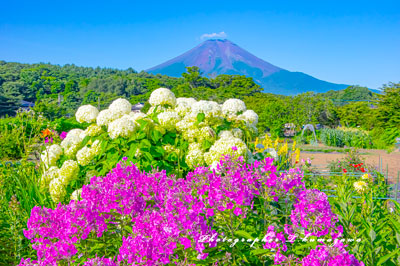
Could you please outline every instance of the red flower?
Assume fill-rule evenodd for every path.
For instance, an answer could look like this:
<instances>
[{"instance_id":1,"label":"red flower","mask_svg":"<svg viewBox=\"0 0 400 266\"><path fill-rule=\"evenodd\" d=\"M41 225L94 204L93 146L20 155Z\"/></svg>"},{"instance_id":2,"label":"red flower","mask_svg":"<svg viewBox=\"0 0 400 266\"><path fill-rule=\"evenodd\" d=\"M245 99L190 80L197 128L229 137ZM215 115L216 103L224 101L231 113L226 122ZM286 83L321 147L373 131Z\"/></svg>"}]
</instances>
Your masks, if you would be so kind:
<instances>
[{"instance_id":1,"label":"red flower","mask_svg":"<svg viewBox=\"0 0 400 266\"><path fill-rule=\"evenodd\" d=\"M365 172L366 172L364 168L361 168L360 171L364 173Z\"/></svg>"},{"instance_id":2,"label":"red flower","mask_svg":"<svg viewBox=\"0 0 400 266\"><path fill-rule=\"evenodd\" d=\"M345 169L342 170L344 171L342 172L347 173L347 170Z\"/></svg>"}]
</instances>

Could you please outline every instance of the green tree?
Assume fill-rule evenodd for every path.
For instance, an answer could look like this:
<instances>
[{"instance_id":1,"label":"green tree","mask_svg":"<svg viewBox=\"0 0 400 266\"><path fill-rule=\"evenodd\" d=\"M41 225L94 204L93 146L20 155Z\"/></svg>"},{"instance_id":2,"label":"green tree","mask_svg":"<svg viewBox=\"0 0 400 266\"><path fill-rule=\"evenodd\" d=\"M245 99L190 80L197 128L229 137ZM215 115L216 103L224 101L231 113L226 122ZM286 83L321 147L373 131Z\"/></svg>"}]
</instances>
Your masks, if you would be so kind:
<instances>
[{"instance_id":1,"label":"green tree","mask_svg":"<svg viewBox=\"0 0 400 266\"><path fill-rule=\"evenodd\" d=\"M371 130L375 126L376 118L376 110L371 103L365 102L355 102L348 104L344 105L338 108L338 114L341 124L347 127L360 127L366 130Z\"/></svg>"},{"instance_id":2,"label":"green tree","mask_svg":"<svg viewBox=\"0 0 400 266\"><path fill-rule=\"evenodd\" d=\"M7 84L8 85L4 84L0 87L0 116L9 115L14 115L16 111L20 108L23 97L16 88L9 83Z\"/></svg>"},{"instance_id":3,"label":"green tree","mask_svg":"<svg viewBox=\"0 0 400 266\"><path fill-rule=\"evenodd\" d=\"M48 119L51 120L62 117L66 114L66 111L64 107L58 105L57 100L49 98L46 98L36 102L34 107L33 109L36 113L40 113L41 114Z\"/></svg>"}]
</instances>

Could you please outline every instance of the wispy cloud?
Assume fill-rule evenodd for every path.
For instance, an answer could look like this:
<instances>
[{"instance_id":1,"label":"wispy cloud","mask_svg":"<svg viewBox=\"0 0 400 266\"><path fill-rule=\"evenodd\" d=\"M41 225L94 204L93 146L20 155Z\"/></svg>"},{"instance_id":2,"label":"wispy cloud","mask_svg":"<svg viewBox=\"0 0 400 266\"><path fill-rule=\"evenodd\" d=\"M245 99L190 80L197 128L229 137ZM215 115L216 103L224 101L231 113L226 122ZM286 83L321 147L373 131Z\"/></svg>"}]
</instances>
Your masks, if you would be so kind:
<instances>
[{"instance_id":1,"label":"wispy cloud","mask_svg":"<svg viewBox=\"0 0 400 266\"><path fill-rule=\"evenodd\" d=\"M226 38L227 36L227 34L226 33L222 31L223 32L217 33L208 33L201 35L200 39L203 40L213 38Z\"/></svg>"}]
</instances>

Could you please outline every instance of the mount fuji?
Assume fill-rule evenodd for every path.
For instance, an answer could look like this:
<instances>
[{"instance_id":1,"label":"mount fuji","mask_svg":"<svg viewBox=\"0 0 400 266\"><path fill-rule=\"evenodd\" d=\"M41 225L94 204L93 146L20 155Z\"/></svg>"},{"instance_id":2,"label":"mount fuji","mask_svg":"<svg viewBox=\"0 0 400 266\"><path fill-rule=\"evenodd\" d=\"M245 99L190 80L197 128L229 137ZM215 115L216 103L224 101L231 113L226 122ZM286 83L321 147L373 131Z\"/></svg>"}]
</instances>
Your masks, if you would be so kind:
<instances>
[{"instance_id":1,"label":"mount fuji","mask_svg":"<svg viewBox=\"0 0 400 266\"><path fill-rule=\"evenodd\" d=\"M197 66L205 76L214 77L221 74L238 75L244 75L248 77L252 77L254 81L262 87L264 92L287 95L293 95L309 91L320 93L326 92L330 90L339 90L347 88L350 85L332 83L318 79L301 72L292 72L276 66L257 57L228 40L215 39L205 41L194 48L170 60L144 71L154 74L161 74L176 77L181 77L182 73L187 72L185 67L192 66Z\"/></svg>"}]
</instances>

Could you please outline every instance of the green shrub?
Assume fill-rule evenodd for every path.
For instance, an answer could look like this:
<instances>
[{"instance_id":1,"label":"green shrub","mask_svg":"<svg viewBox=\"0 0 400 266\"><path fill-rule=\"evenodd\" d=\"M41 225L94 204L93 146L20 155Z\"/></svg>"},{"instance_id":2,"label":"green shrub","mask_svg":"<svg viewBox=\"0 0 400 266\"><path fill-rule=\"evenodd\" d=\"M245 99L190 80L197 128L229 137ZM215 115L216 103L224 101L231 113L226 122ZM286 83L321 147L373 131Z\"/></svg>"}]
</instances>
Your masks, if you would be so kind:
<instances>
[{"instance_id":1,"label":"green shrub","mask_svg":"<svg viewBox=\"0 0 400 266\"><path fill-rule=\"evenodd\" d=\"M26 229L26 224L32 209L35 206L44 206L53 208L55 207L50 199L48 194L41 192L38 186L41 174L40 170L35 163L24 161L14 163L8 162L0 161L0 265L17 265L20 261L22 257L30 257L35 258L35 253L30 246L30 242L23 236L23 229Z\"/></svg>"},{"instance_id":2,"label":"green shrub","mask_svg":"<svg viewBox=\"0 0 400 266\"><path fill-rule=\"evenodd\" d=\"M350 130L332 129L326 128L321 130L320 139L325 145L337 147L345 147L343 146L358 148L373 148L372 138L367 132L359 130Z\"/></svg>"},{"instance_id":3,"label":"green shrub","mask_svg":"<svg viewBox=\"0 0 400 266\"><path fill-rule=\"evenodd\" d=\"M64 131L67 132L71 130L72 129L77 128L82 129L86 129L88 125L89 124L85 123L82 124L76 121L75 117L67 118L63 117L61 118L55 119L51 124L54 129L58 132L60 133Z\"/></svg>"},{"instance_id":4,"label":"green shrub","mask_svg":"<svg viewBox=\"0 0 400 266\"><path fill-rule=\"evenodd\" d=\"M34 144L40 142L40 132L48 127L48 121L42 117L36 115L32 112L26 112L22 111L17 113L16 117L9 117L0 120L0 159L17 160L23 158L25 158L35 149Z\"/></svg>"}]
</instances>

